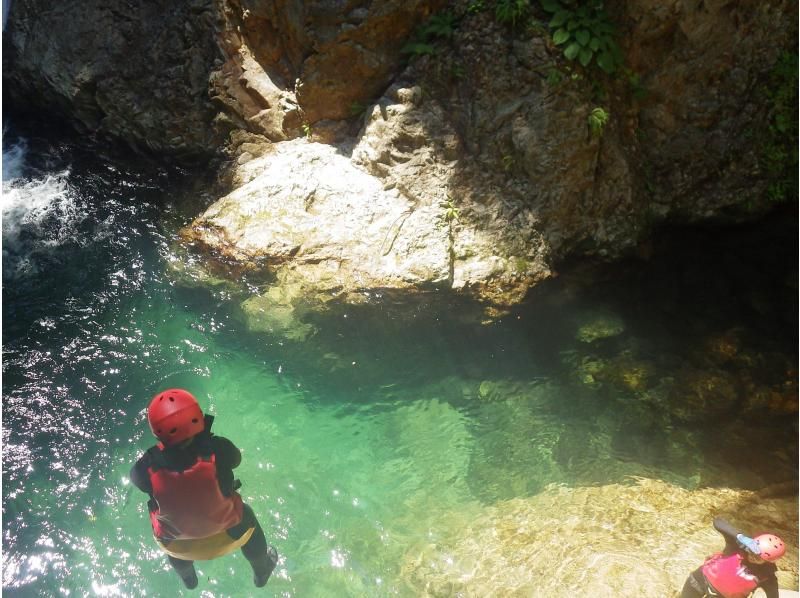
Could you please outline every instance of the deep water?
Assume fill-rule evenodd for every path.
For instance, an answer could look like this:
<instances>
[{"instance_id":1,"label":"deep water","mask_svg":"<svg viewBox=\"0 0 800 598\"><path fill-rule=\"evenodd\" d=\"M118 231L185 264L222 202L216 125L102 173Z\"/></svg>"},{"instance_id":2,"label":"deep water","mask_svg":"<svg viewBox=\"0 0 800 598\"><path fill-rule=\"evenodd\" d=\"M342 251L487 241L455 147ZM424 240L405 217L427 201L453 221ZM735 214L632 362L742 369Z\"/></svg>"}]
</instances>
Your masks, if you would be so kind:
<instances>
[{"instance_id":1,"label":"deep water","mask_svg":"<svg viewBox=\"0 0 800 598\"><path fill-rule=\"evenodd\" d=\"M144 497L129 484L128 469L152 441L143 412L150 397L168 387L187 387L216 418L215 430L242 448L241 491L281 555L280 565L263 596L416 596L420 589L405 575L418 550L500 500L531 496L556 483L568 488L624 482L634 476L663 480L682 488L722 487L756 489L775 484L797 485L797 216L783 213L745 227L663 230L643 257L593 267L564 265L564 275L535 289L526 303L491 326L466 321L457 303L448 312L419 310L402 318L376 308L351 310L315 321L319 331L303 343L248 331L229 295L181 286L171 271L177 229L191 218L210 183L207 173L165 168L126 156L104 155L67 137L5 131L3 150L3 592L9 596L101 595L106 596L179 595L183 590L150 536ZM252 596L248 563L238 554L198 565L201 589L214 596Z\"/></svg>"}]
</instances>

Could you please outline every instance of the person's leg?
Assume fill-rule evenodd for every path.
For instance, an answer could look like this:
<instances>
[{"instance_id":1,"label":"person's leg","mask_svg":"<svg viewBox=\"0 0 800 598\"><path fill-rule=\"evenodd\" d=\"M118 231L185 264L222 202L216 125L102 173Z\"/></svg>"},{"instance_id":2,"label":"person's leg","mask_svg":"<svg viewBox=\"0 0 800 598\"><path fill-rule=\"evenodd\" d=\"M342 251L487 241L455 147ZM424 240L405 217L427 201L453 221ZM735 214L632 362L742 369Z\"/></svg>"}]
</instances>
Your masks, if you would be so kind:
<instances>
[{"instance_id":1,"label":"person's leg","mask_svg":"<svg viewBox=\"0 0 800 598\"><path fill-rule=\"evenodd\" d=\"M198 579L194 568L193 561L178 559L168 554L168 559L171 565L181 578L187 588L192 589L196 588L198 584Z\"/></svg>"},{"instance_id":2,"label":"person's leg","mask_svg":"<svg viewBox=\"0 0 800 598\"><path fill-rule=\"evenodd\" d=\"M227 530L228 535L234 538L240 538L249 528L255 528L250 538L242 547L242 553L249 562L254 572L254 584L258 587L262 587L266 584L278 561L278 556L275 548L267 544L263 531L250 505L244 504L242 520L240 524Z\"/></svg>"},{"instance_id":3,"label":"person's leg","mask_svg":"<svg viewBox=\"0 0 800 598\"><path fill-rule=\"evenodd\" d=\"M707 595L707 584L701 568L698 568L689 575L686 580L679 598L701 598Z\"/></svg>"}]
</instances>

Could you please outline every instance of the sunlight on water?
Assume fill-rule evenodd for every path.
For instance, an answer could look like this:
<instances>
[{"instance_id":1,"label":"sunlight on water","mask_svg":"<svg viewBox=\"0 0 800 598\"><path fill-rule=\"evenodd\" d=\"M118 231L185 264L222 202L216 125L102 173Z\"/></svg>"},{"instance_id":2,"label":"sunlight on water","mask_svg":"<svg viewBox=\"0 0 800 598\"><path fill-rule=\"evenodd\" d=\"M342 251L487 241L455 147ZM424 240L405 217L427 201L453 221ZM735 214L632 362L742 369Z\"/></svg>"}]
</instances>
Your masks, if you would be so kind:
<instances>
[{"instance_id":1,"label":"sunlight on water","mask_svg":"<svg viewBox=\"0 0 800 598\"><path fill-rule=\"evenodd\" d=\"M638 542L654 554L644 561L650 574L670 558L657 588L674 587L720 539L707 529L715 512L758 501L752 491L778 483L796 487L796 428L776 417L703 421L704 410L721 399L743 408L728 374L774 409L796 409L796 387L786 386L796 356L779 344L753 344L740 313L724 317L721 330L697 324L720 316L718 305L685 308L686 336L674 335L675 311L659 316L625 294L645 292L629 286L614 301L600 291L620 284L556 291L491 327L470 326L421 315L412 322L358 309L328 323L306 344L249 332L228 296L179 287L169 273L173 229L186 216L170 213L167 225L154 206L162 195L179 196L180 189L152 184L148 171L119 172L99 162L60 164L49 174L30 176L4 162L3 589L9 595L181 596L180 583L151 538L144 497L127 479L131 465L152 443L144 411L151 396L168 387L187 387L216 418L215 432L234 441L243 451L241 495L253 508L282 559L263 596L356 596L483 595L498 588L534 596L611 595L621 587L643 591L647 576L636 571ZM246 560L236 555L197 564L201 596L257 596ZM789 491L763 502L742 525L768 524L791 536L797 532L796 500ZM748 448L767 432L777 439L765 462L747 458ZM789 562L781 582L797 584L797 569ZM661 550L659 539L672 546L687 541L679 554ZM791 329L779 318L774 329ZM567 540L552 540L559 529Z\"/></svg>"}]
</instances>

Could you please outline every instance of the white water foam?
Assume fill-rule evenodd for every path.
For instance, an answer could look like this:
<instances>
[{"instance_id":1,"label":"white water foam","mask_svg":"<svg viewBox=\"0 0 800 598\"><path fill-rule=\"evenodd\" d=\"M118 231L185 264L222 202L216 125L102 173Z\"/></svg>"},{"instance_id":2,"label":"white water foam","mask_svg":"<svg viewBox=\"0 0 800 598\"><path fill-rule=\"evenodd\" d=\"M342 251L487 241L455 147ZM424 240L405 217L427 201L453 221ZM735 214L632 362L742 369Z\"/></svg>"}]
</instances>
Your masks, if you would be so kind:
<instances>
[{"instance_id":1,"label":"white water foam","mask_svg":"<svg viewBox=\"0 0 800 598\"><path fill-rule=\"evenodd\" d=\"M24 175L26 144L22 141L3 150L2 213L3 278L13 278L37 273L39 258L68 242L77 241L77 227L87 216L76 202L76 196L68 182L69 170L29 177Z\"/></svg>"}]
</instances>

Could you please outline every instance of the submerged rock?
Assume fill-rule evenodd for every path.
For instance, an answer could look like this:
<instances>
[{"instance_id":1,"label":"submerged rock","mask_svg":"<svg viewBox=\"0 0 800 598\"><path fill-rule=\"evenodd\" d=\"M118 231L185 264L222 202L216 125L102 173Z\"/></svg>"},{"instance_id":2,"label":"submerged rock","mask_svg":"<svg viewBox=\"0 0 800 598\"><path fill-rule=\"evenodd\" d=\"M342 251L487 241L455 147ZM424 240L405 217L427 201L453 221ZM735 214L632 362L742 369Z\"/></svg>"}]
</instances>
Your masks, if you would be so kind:
<instances>
[{"instance_id":1,"label":"submerged rock","mask_svg":"<svg viewBox=\"0 0 800 598\"><path fill-rule=\"evenodd\" d=\"M585 314L579 318L578 327L576 334L576 339L585 343L591 343L597 340L609 338L617 336L621 334L625 331L625 323L619 315L609 312L597 312Z\"/></svg>"},{"instance_id":2,"label":"submerged rock","mask_svg":"<svg viewBox=\"0 0 800 598\"><path fill-rule=\"evenodd\" d=\"M471 524L439 542L409 551L403 570L409 585L418 596L541 596L571 598L578 595L613 598L634 594L671 597L679 591L688 573L701 564L706 556L724 547L724 539L712 527L712 519L719 514L750 533L766 528L786 538L797 538L797 493L758 493L724 488L713 488L691 491L657 480L639 478L625 484L572 488L552 485L536 496L511 500L489 507ZM778 564L780 587L798 587L797 547L789 540L787 554Z\"/></svg>"}]
</instances>

